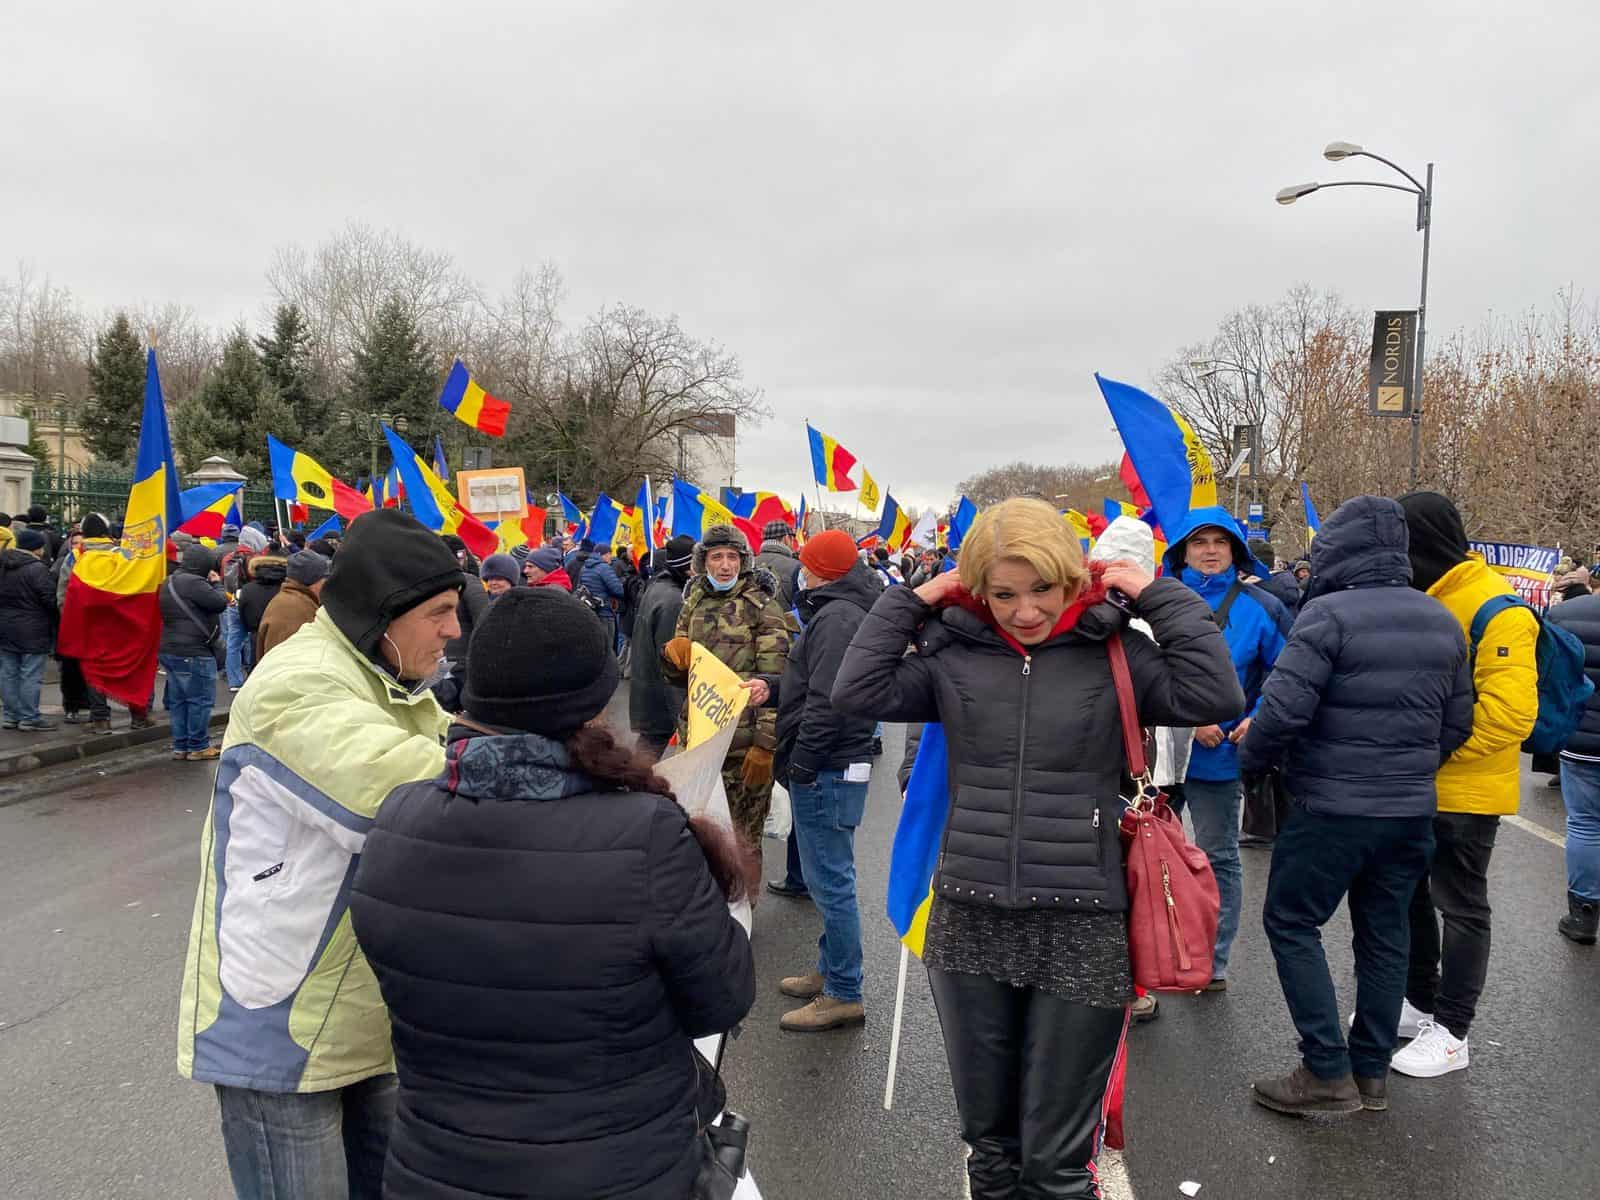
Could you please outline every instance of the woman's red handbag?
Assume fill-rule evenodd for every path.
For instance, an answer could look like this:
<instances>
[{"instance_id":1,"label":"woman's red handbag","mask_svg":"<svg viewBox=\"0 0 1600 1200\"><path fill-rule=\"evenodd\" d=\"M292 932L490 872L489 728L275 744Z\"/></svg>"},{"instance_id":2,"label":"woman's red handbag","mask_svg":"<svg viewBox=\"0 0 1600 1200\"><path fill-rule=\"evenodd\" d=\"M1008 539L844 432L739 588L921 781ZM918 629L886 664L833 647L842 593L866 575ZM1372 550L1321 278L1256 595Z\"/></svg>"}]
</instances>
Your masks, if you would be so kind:
<instances>
[{"instance_id":1,"label":"woman's red handbag","mask_svg":"<svg viewBox=\"0 0 1600 1200\"><path fill-rule=\"evenodd\" d=\"M1210 983L1220 907L1218 888L1206 854L1186 839L1180 819L1171 812L1164 795L1155 787L1148 766L1127 657L1119 635L1112 634L1107 645L1120 713L1128 768L1136 791L1120 821L1129 904L1128 925L1133 982L1156 991L1195 991Z\"/></svg>"}]
</instances>

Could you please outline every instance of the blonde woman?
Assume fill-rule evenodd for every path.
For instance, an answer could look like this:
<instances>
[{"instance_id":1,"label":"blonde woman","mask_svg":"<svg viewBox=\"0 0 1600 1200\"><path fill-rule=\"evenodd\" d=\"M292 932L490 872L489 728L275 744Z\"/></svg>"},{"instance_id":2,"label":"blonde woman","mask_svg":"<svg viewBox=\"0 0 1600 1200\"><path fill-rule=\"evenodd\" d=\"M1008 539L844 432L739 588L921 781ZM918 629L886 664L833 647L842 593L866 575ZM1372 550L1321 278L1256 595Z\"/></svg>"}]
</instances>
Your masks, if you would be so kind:
<instances>
[{"instance_id":1,"label":"blonde woman","mask_svg":"<svg viewBox=\"0 0 1600 1200\"><path fill-rule=\"evenodd\" d=\"M888 588L869 613L847 652L832 694L836 708L888 721L942 721L949 746L950 802L923 956L946 1042L974 1200L1093 1197L1104 1096L1125 1029L1132 990L1125 925L1127 902L1118 834L1125 755L1105 640L1119 631L1127 651L1141 720L1147 725L1201 725L1237 717L1245 704L1225 644L1203 601L1174 579L1157 579L1127 559L1086 568L1077 537L1059 513L1042 501L1012 498L980 514L963 543L958 569L911 588ZM1155 641L1127 627L1128 615L1107 601L1108 588L1117 590L1154 631Z\"/></svg>"}]
</instances>

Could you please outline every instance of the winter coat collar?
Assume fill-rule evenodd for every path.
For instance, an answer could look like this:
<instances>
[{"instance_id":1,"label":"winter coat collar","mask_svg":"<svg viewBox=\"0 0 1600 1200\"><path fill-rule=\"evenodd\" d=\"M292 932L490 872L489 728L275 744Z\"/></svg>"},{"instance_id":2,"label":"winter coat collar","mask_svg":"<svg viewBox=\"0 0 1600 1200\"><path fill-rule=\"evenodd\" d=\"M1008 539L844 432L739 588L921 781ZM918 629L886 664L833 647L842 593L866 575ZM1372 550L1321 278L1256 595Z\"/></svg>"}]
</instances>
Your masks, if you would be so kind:
<instances>
[{"instance_id":1,"label":"winter coat collar","mask_svg":"<svg viewBox=\"0 0 1600 1200\"><path fill-rule=\"evenodd\" d=\"M796 599L796 606L802 623L809 624L823 605L842 599L868 612L883 592L883 586L878 582L875 572L863 564L858 562L843 576L838 579L800 592Z\"/></svg>"},{"instance_id":2,"label":"winter coat collar","mask_svg":"<svg viewBox=\"0 0 1600 1200\"><path fill-rule=\"evenodd\" d=\"M484 800L556 800L596 790L590 778L577 767L565 746L541 735L524 732L486 732L489 727L456 722L449 731L444 778L448 791L466 798Z\"/></svg>"},{"instance_id":3,"label":"winter coat collar","mask_svg":"<svg viewBox=\"0 0 1600 1200\"><path fill-rule=\"evenodd\" d=\"M1089 563L1090 581L1082 595L1064 610L1048 638L1038 645L1027 648L998 626L989 608L964 588L957 593L955 604L941 612L942 624L959 640L1010 650L1026 658L1071 634L1094 641L1103 641L1120 628L1122 621L1121 612L1108 602L1106 590L1101 582L1105 563Z\"/></svg>"},{"instance_id":4,"label":"winter coat collar","mask_svg":"<svg viewBox=\"0 0 1600 1200\"><path fill-rule=\"evenodd\" d=\"M760 555L774 554L798 561L797 553L784 543L779 541L764 541L760 551Z\"/></svg>"},{"instance_id":5,"label":"winter coat collar","mask_svg":"<svg viewBox=\"0 0 1600 1200\"><path fill-rule=\"evenodd\" d=\"M1206 575L1192 567L1182 566L1179 577L1181 582L1207 600L1214 608L1238 578L1237 569L1231 565L1216 575Z\"/></svg>"}]
</instances>

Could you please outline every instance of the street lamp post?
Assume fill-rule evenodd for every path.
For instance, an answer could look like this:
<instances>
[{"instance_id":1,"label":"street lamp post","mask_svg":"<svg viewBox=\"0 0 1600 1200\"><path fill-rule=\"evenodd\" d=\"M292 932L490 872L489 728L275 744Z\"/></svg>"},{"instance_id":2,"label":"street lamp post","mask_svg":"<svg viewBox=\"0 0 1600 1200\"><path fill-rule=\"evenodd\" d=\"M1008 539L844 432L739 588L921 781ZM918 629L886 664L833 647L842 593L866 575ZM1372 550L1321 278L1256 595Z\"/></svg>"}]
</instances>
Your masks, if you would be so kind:
<instances>
[{"instance_id":1,"label":"street lamp post","mask_svg":"<svg viewBox=\"0 0 1600 1200\"><path fill-rule=\"evenodd\" d=\"M403 436L409 431L409 421L404 415L391 415L387 413L340 410L338 419L341 426L348 429L354 428L368 442L370 455L370 468L369 479L376 495L378 486L377 479L378 450L385 442L383 426L388 424L397 433Z\"/></svg>"},{"instance_id":2,"label":"street lamp post","mask_svg":"<svg viewBox=\"0 0 1600 1200\"><path fill-rule=\"evenodd\" d=\"M1236 361L1224 359L1193 360L1188 365L1199 372L1198 379L1211 379L1225 367L1236 371L1241 375L1245 413L1252 417L1252 456L1257 460L1252 466L1259 465L1259 431L1261 424L1253 419L1254 413L1250 406L1250 378L1254 376L1258 400L1265 400L1261 368L1252 369ZM1233 512L1236 517L1239 504L1239 478L1236 471L1233 476L1234 482ZM1256 472L1252 470L1252 501L1259 501L1259 482Z\"/></svg>"},{"instance_id":3,"label":"street lamp post","mask_svg":"<svg viewBox=\"0 0 1600 1200\"><path fill-rule=\"evenodd\" d=\"M1354 143L1334 141L1324 149L1324 158L1334 162L1353 157L1365 157L1380 162L1408 180L1410 186L1383 181L1344 181L1329 183L1312 182L1281 188L1276 195L1277 203L1287 205L1322 188L1351 186L1384 188L1412 193L1417 199L1416 229L1423 234L1423 239L1413 403L1411 411L1411 462L1410 477L1412 490L1418 486L1420 465L1420 430L1425 372L1425 323L1430 245L1434 162L1426 163L1424 183L1395 163Z\"/></svg>"}]
</instances>

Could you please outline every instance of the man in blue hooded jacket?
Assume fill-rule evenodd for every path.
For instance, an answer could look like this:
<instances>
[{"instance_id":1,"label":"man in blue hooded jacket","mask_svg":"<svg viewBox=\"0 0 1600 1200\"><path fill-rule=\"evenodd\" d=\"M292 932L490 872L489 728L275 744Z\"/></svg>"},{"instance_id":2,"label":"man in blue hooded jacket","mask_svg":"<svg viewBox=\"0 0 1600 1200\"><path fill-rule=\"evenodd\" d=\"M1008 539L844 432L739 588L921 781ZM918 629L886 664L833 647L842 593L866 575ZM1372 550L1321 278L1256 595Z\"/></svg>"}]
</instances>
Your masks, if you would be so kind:
<instances>
[{"instance_id":1,"label":"man in blue hooded jacket","mask_svg":"<svg viewBox=\"0 0 1600 1200\"><path fill-rule=\"evenodd\" d=\"M1252 558L1233 518L1220 506L1193 509L1175 532L1165 558L1167 569L1205 600L1222 630L1247 701L1245 715L1234 723L1197 727L1183 793L1194 827L1196 843L1206 852L1218 884L1221 906L1210 991L1226 991L1228 962L1242 907L1242 869L1238 850L1242 795L1236 745L1248 729L1263 684L1285 644L1292 618L1284 606L1260 586L1242 582L1242 576L1264 577L1271 573Z\"/></svg>"}]
</instances>

